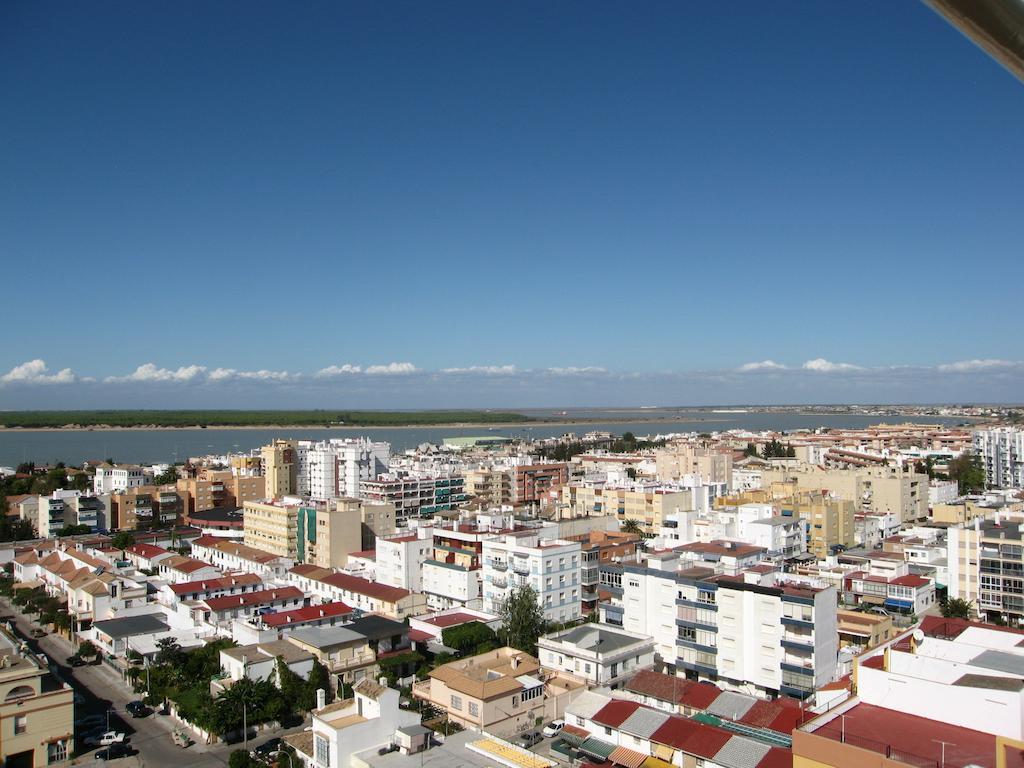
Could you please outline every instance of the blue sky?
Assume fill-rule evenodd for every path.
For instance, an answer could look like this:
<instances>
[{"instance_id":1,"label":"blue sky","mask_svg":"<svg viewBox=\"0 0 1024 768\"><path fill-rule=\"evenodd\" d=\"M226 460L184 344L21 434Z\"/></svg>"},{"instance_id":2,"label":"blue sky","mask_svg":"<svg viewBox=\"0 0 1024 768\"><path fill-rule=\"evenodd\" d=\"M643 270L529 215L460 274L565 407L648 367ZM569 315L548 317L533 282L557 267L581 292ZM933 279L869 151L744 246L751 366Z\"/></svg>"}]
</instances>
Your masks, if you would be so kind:
<instances>
[{"instance_id":1,"label":"blue sky","mask_svg":"<svg viewBox=\"0 0 1024 768\"><path fill-rule=\"evenodd\" d=\"M1019 337L1021 127L1024 123L1024 87L922 4L907 0L844 5L804 2L693 5L685 3L246 3L61 4L5 3L0 8L0 208L4 333L0 353L0 407L245 406L417 407L871 401L1019 400L1024 377Z\"/></svg>"}]
</instances>

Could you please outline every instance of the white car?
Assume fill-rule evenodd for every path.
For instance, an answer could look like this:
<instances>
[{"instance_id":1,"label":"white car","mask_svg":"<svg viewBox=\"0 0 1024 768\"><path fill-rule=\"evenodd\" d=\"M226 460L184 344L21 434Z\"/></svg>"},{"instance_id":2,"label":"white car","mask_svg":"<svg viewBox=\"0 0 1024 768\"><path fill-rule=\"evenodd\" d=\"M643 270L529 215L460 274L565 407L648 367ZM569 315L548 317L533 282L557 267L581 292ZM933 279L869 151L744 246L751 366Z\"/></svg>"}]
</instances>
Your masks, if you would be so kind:
<instances>
[{"instance_id":1,"label":"white car","mask_svg":"<svg viewBox=\"0 0 1024 768\"><path fill-rule=\"evenodd\" d=\"M126 736L124 732L108 731L96 737L86 739L86 744L92 746L109 746L113 744L119 744L124 743Z\"/></svg>"},{"instance_id":2,"label":"white car","mask_svg":"<svg viewBox=\"0 0 1024 768\"><path fill-rule=\"evenodd\" d=\"M545 726L542 732L545 737L553 737L559 734L564 727L565 723L563 719L556 719Z\"/></svg>"}]
</instances>

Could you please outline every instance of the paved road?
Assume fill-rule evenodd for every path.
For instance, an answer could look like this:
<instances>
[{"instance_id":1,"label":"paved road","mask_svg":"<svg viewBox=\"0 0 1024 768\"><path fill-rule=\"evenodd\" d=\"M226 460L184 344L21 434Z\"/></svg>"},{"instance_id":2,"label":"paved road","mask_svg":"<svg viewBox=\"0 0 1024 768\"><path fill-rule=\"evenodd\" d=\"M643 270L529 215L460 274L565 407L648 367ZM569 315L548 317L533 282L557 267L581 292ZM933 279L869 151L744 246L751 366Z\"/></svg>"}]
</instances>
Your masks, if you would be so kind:
<instances>
[{"instance_id":1,"label":"paved road","mask_svg":"<svg viewBox=\"0 0 1024 768\"><path fill-rule=\"evenodd\" d=\"M90 665L72 668L65 663L75 650L67 639L58 635L48 635L37 640L30 637L32 629L38 627L6 599L0 596L0 613L14 617L14 628L34 652L43 652L49 658L51 673L67 683L76 691L75 714L76 724L89 715L110 716L110 728L124 731L128 735L131 745L139 751L137 756L109 762L113 766L152 768L187 763L190 768L223 768L227 763L230 753L242 745L214 745L194 744L186 750L174 745L171 735L177 724L172 718L154 713L144 718L134 719L123 710L127 702L141 697L124 684L117 673L104 664ZM273 737L302 730L301 726L290 729L269 729L249 741L249 749ZM76 744L80 753L86 750L83 744Z\"/></svg>"}]
</instances>

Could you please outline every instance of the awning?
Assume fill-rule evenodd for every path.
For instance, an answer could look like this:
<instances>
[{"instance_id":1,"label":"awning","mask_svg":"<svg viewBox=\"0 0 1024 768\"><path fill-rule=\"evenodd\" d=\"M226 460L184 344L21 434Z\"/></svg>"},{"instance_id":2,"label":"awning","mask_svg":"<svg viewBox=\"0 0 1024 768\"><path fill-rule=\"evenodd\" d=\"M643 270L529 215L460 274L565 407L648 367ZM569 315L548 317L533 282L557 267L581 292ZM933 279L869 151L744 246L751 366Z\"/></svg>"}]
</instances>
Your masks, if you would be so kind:
<instances>
[{"instance_id":1,"label":"awning","mask_svg":"<svg viewBox=\"0 0 1024 768\"><path fill-rule=\"evenodd\" d=\"M671 763L656 757L651 756L646 758L641 768L678 768Z\"/></svg>"},{"instance_id":2,"label":"awning","mask_svg":"<svg viewBox=\"0 0 1024 768\"><path fill-rule=\"evenodd\" d=\"M585 730L572 725L566 725L559 734L559 738L571 746L578 747L590 737L590 733Z\"/></svg>"},{"instance_id":3,"label":"awning","mask_svg":"<svg viewBox=\"0 0 1024 768\"><path fill-rule=\"evenodd\" d=\"M885 599L885 606L903 609L913 609L913 602L909 601L893 599Z\"/></svg>"},{"instance_id":4,"label":"awning","mask_svg":"<svg viewBox=\"0 0 1024 768\"><path fill-rule=\"evenodd\" d=\"M597 759L602 760L607 760L612 752L616 749L616 745L592 737L585 740L580 746L580 751Z\"/></svg>"},{"instance_id":5,"label":"awning","mask_svg":"<svg viewBox=\"0 0 1024 768\"><path fill-rule=\"evenodd\" d=\"M639 768L649 756L619 745L609 756L610 761L626 768Z\"/></svg>"},{"instance_id":6,"label":"awning","mask_svg":"<svg viewBox=\"0 0 1024 768\"><path fill-rule=\"evenodd\" d=\"M652 745L655 757L663 761L671 762L673 758L675 750L666 745L655 743Z\"/></svg>"}]
</instances>

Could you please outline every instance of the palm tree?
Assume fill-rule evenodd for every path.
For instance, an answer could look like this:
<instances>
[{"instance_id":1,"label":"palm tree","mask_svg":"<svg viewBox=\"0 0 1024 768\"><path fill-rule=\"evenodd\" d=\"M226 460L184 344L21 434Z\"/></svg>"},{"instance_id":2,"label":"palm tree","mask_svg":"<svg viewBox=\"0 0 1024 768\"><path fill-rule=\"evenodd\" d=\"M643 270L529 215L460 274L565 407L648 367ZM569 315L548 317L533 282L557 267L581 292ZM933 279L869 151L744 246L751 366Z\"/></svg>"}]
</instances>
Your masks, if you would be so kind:
<instances>
[{"instance_id":1,"label":"palm tree","mask_svg":"<svg viewBox=\"0 0 1024 768\"><path fill-rule=\"evenodd\" d=\"M639 521L632 519L626 519L621 526L621 530L624 532L638 535L642 537L644 535L644 531Z\"/></svg>"}]
</instances>

